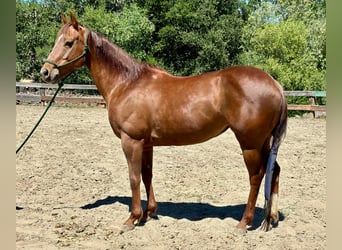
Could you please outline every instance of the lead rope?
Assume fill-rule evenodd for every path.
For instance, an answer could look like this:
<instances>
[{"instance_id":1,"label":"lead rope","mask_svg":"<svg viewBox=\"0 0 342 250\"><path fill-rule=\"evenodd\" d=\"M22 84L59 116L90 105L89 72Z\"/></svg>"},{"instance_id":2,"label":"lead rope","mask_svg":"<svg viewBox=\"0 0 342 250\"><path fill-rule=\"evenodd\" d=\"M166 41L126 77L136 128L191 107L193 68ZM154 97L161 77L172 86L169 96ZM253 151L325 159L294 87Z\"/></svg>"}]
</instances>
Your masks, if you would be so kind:
<instances>
[{"instance_id":1,"label":"lead rope","mask_svg":"<svg viewBox=\"0 0 342 250\"><path fill-rule=\"evenodd\" d=\"M31 131L23 142L16 151L16 155L26 143L32 135L36 129L39 125L42 120L49 109L54 101L54 100L57 95L57 94L63 86L63 83L58 83L59 86L49 103L44 112L40 118Z\"/></svg>"}]
</instances>

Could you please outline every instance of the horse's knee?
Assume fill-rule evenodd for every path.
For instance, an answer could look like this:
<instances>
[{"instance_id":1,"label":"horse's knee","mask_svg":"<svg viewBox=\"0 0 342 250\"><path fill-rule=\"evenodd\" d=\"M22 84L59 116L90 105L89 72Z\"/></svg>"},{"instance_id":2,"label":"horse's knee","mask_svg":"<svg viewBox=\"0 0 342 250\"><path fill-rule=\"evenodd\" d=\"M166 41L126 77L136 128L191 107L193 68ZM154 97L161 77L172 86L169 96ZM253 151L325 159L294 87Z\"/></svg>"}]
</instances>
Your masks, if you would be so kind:
<instances>
[{"instance_id":1,"label":"horse's knee","mask_svg":"<svg viewBox=\"0 0 342 250\"><path fill-rule=\"evenodd\" d=\"M141 181L140 176L131 176L129 177L131 189L139 188L140 187L140 183Z\"/></svg>"}]
</instances>

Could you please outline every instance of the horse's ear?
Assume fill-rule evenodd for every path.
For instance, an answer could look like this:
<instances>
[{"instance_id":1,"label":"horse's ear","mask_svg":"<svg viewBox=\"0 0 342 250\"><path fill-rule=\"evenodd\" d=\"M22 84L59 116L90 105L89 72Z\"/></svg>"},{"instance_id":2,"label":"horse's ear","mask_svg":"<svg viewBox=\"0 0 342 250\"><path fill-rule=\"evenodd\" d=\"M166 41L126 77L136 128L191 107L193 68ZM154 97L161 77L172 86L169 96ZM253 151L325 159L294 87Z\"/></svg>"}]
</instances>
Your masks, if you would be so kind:
<instances>
[{"instance_id":1,"label":"horse's ear","mask_svg":"<svg viewBox=\"0 0 342 250\"><path fill-rule=\"evenodd\" d=\"M70 15L71 23L76 30L78 30L79 23L78 22L76 19L76 18L73 12L71 12Z\"/></svg>"},{"instance_id":2,"label":"horse's ear","mask_svg":"<svg viewBox=\"0 0 342 250\"><path fill-rule=\"evenodd\" d=\"M68 21L63 13L62 12L61 17L62 21L64 25L68 23Z\"/></svg>"}]
</instances>

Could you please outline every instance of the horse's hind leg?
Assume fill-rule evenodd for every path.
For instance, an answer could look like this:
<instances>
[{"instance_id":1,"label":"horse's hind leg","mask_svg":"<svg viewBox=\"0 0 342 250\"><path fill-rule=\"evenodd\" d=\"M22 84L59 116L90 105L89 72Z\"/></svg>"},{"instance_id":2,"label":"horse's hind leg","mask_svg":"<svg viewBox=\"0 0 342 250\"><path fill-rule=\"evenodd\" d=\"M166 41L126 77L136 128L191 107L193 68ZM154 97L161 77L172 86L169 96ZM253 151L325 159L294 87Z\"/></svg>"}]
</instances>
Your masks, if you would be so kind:
<instances>
[{"instance_id":1,"label":"horse's hind leg","mask_svg":"<svg viewBox=\"0 0 342 250\"><path fill-rule=\"evenodd\" d=\"M144 212L143 216L143 220L147 221L148 220L152 218L150 217L156 216L157 208L157 204L155 198L152 184L153 168L153 147L145 147L143 152L142 167L142 179L146 190L147 198L147 206L145 211Z\"/></svg>"},{"instance_id":2,"label":"horse's hind leg","mask_svg":"<svg viewBox=\"0 0 342 250\"><path fill-rule=\"evenodd\" d=\"M241 230L246 231L247 226L252 224L254 218L255 206L260 187L263 177L265 173L265 163L266 165L265 153L263 149L243 149L243 156L248 170L250 183L250 190L247 204L242 218L237 226Z\"/></svg>"},{"instance_id":3,"label":"horse's hind leg","mask_svg":"<svg viewBox=\"0 0 342 250\"><path fill-rule=\"evenodd\" d=\"M278 205L279 182L280 168L279 163L275 162L274 172L273 173L271 187L271 193L270 202L267 204L265 204L265 218L262 224L260 229L266 231L268 231L271 227L272 223L276 225L277 224L279 220Z\"/></svg>"},{"instance_id":4,"label":"horse's hind leg","mask_svg":"<svg viewBox=\"0 0 342 250\"><path fill-rule=\"evenodd\" d=\"M274 223L278 223L279 219L278 208L278 201L279 185L280 167L278 163L276 161L273 175L272 180L272 186L271 205L271 213L270 215L273 220Z\"/></svg>"}]
</instances>

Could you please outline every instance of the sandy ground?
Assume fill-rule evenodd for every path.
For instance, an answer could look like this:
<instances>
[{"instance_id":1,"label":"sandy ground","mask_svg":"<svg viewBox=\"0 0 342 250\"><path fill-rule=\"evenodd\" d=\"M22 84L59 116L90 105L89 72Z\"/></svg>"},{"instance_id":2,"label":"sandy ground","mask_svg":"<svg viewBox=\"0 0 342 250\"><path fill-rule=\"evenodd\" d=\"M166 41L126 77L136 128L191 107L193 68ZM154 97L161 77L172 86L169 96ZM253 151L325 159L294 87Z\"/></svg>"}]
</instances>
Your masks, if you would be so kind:
<instances>
[{"instance_id":1,"label":"sandy ground","mask_svg":"<svg viewBox=\"0 0 342 250\"><path fill-rule=\"evenodd\" d=\"M262 211L264 200L262 187L257 203L255 223L244 236L236 232L235 227L242 215L249 191L248 175L238 145L232 132L228 131L222 135L205 143L182 147L156 147L154 153L154 188L159 206L158 219L152 220L130 232L119 234L120 227L129 215L131 194L126 163L119 141L112 132L108 122L106 109L98 107L57 107L53 106L42 123L26 146L18 154L16 160L16 245L17 249L263 249L327 249L326 220L326 119L289 118L287 137L280 148L278 161L282 169L280 180L280 198L279 203L280 219L279 226L266 233L259 230L262 218ZM16 142L18 147L45 109L40 106L17 105L16 130ZM146 194L142 191L142 205L146 206Z\"/></svg>"}]
</instances>

